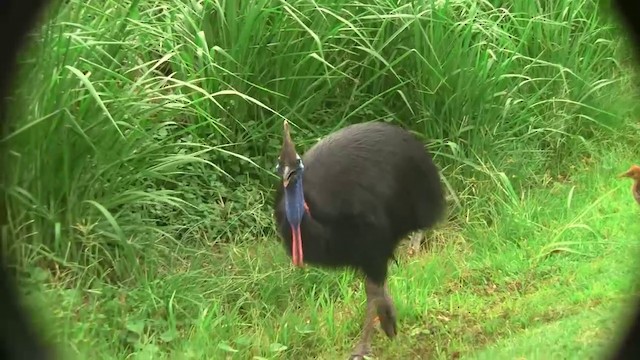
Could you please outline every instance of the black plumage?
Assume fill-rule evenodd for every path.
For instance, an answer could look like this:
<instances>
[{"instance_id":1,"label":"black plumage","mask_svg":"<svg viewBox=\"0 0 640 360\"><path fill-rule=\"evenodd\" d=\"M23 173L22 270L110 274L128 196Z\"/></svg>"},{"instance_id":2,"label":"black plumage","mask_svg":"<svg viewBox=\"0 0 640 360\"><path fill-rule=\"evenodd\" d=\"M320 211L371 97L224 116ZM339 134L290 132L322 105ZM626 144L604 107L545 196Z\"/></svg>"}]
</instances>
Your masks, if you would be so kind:
<instances>
[{"instance_id":1,"label":"black plumage","mask_svg":"<svg viewBox=\"0 0 640 360\"><path fill-rule=\"evenodd\" d=\"M287 195L291 208L295 208L296 195L294 190L302 172L303 200L308 207L300 221L300 230L304 260L312 264L329 267L350 267L362 271L366 277L367 311L362 338L352 354L353 358L361 358L370 351L370 340L375 314L380 318L381 326L390 338L396 334L395 310L386 288L387 269L398 243L412 231L433 227L445 214L445 201L438 171L424 145L414 135L399 127L384 123L372 122L349 126L331 134L316 144L301 157L297 155L285 121L283 146L278 163L278 170L284 181L277 187L274 216L287 253L293 256L292 233L298 224L287 217ZM294 209L291 217L296 217Z\"/></svg>"}]
</instances>

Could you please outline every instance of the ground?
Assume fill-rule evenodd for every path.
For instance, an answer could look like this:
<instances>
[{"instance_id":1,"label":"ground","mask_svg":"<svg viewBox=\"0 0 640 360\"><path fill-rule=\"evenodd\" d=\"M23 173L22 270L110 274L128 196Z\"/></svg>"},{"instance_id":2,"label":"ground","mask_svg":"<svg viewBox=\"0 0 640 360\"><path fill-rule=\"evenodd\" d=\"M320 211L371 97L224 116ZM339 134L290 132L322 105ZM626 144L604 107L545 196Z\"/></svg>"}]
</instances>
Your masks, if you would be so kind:
<instances>
[{"instance_id":1,"label":"ground","mask_svg":"<svg viewBox=\"0 0 640 360\"><path fill-rule=\"evenodd\" d=\"M442 224L417 254L401 248L399 265L391 265L390 286L398 311L400 335L391 342L380 332L373 341L377 359L419 358L426 359L503 359L598 358L616 338L624 323L630 294L638 294L634 279L638 249L638 207L630 196L629 181L615 177L634 159L623 147L579 165L569 177L522 193L518 200L499 209L493 224ZM92 290L69 289L63 273L32 294L32 300L45 302L38 307L56 309L44 318L47 329L78 358L128 359L312 359L340 359L348 353L358 334L364 306L362 286L355 274L310 268L295 270L274 238L265 238L244 246L223 245L208 252L176 254L175 264L166 264L165 274L149 274L149 282L139 288L112 288L96 279Z\"/></svg>"}]
</instances>

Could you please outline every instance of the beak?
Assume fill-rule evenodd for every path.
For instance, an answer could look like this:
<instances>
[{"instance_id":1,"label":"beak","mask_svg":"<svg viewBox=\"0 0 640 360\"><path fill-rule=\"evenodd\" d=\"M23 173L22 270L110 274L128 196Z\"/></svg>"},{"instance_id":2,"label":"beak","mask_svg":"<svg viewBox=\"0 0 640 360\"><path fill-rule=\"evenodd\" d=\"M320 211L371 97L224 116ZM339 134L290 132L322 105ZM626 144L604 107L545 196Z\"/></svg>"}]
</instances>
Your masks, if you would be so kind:
<instances>
[{"instance_id":1,"label":"beak","mask_svg":"<svg viewBox=\"0 0 640 360\"><path fill-rule=\"evenodd\" d=\"M630 177L630 175L629 171L625 171L627 172L624 172L618 175L617 177L620 178L626 177Z\"/></svg>"},{"instance_id":2,"label":"beak","mask_svg":"<svg viewBox=\"0 0 640 360\"><path fill-rule=\"evenodd\" d=\"M282 180L283 178L283 184L285 188L288 186L291 177L295 172L295 170L292 170L290 167L286 166L285 167L283 173Z\"/></svg>"}]
</instances>

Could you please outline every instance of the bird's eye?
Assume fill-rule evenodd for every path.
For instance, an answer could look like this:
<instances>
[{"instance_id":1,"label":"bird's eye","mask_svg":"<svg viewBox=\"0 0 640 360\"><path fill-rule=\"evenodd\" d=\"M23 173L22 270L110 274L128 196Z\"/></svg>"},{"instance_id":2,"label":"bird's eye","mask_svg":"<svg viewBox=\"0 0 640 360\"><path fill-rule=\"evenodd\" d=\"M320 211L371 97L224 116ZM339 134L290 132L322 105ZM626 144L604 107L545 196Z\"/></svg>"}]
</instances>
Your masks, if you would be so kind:
<instances>
[{"instance_id":1,"label":"bird's eye","mask_svg":"<svg viewBox=\"0 0 640 360\"><path fill-rule=\"evenodd\" d=\"M275 171L276 173L280 173L281 167L279 163L278 162L275 166Z\"/></svg>"}]
</instances>

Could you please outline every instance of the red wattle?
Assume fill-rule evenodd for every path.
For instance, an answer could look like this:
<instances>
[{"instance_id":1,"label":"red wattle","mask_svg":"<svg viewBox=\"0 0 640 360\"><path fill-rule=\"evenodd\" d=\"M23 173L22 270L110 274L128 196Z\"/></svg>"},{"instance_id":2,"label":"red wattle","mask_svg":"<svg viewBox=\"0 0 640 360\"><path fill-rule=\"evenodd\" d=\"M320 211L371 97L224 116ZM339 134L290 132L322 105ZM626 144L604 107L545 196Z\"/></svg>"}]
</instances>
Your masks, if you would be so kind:
<instances>
[{"instance_id":1,"label":"red wattle","mask_svg":"<svg viewBox=\"0 0 640 360\"><path fill-rule=\"evenodd\" d=\"M303 251L302 247L301 234L299 226L295 227L291 226L292 236L292 258L294 266L303 267Z\"/></svg>"}]
</instances>

